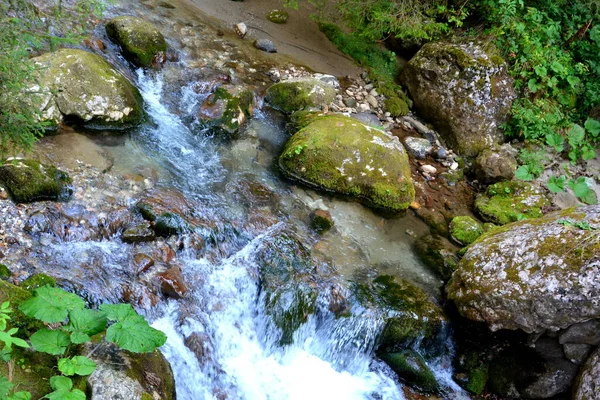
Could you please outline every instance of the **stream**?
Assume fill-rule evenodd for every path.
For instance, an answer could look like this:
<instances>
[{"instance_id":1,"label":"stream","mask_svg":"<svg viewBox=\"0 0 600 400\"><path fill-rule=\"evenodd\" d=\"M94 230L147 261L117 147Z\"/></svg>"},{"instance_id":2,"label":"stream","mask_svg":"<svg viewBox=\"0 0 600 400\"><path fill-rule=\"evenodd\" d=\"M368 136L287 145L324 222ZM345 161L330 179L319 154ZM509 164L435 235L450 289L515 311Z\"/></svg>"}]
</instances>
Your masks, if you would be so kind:
<instances>
[{"instance_id":1,"label":"stream","mask_svg":"<svg viewBox=\"0 0 600 400\"><path fill-rule=\"evenodd\" d=\"M376 340L383 327L383 318L372 310L353 306L351 315L340 319L328 309L329 293L319 294L317 310L294 332L292 343L281 347L279 335L265 309L265 292L261 290L260 253L282 235L292 235L321 259L334 274L340 289L361 275L385 274L409 279L437 298L441 282L420 264L410 247L416 239L429 231L412 213L397 219L385 219L362 206L294 185L281 177L273 163L288 136L281 116L264 108L258 110L237 138L226 140L204 134L194 118L208 93L197 90L199 85L211 86L198 75L197 60L208 61L208 67L230 74L232 81L265 85L254 77L256 62L248 61L244 66L247 75L232 67L223 66L229 61L243 62L244 49L234 39L211 34L210 27L186 13L144 6L147 2L121 2L109 15L136 13L160 26L172 47L178 51L182 60L156 72L130 71L115 49L108 44L108 57L133 79L143 95L148 119L143 125L121 137L75 132L83 146L95 145L110 164L110 174L135 178L156 190L174 190L182 194L196 212L211 223L219 233L203 252L182 244L176 254L188 291L182 298L139 302L138 311L147 315L154 327L166 333L169 341L161 349L173 368L178 400L223 399L273 400L302 399L405 399L404 393L394 373L374 356ZM143 297L144 277L134 277L128 267L136 250L116 237L110 240L81 240L76 236L60 240L43 236L33 246L39 270L51 272L94 303L122 301L124 286ZM441 383L447 399L468 399L453 381L448 352L430 366ZM329 210L336 224L335 229L321 236L310 231L308 213L317 208ZM186 27L191 27L207 39L197 48L180 44L185 37L174 37ZM245 188L259 186L268 193L267 198L240 195ZM132 206L132 196L118 199L123 206ZM77 149L64 148L64 157L72 157ZM53 137L41 144L52 150ZM165 21L165 12L170 11L169 21Z\"/></svg>"}]
</instances>

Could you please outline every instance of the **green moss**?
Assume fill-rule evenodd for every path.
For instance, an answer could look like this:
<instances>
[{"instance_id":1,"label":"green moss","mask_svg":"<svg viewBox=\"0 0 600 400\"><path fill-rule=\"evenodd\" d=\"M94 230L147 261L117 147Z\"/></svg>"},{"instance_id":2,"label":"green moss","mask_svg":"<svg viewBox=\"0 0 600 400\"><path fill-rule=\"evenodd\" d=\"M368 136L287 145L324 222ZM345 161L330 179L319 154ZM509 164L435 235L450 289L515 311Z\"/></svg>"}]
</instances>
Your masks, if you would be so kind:
<instances>
[{"instance_id":1,"label":"green moss","mask_svg":"<svg viewBox=\"0 0 600 400\"><path fill-rule=\"evenodd\" d=\"M112 19L106 26L106 31L110 39L120 45L125 56L127 58L135 64L142 67L151 67L153 61L158 54L166 51L167 45L163 35L150 23L142 19L129 16L123 16Z\"/></svg>"},{"instance_id":2,"label":"green moss","mask_svg":"<svg viewBox=\"0 0 600 400\"><path fill-rule=\"evenodd\" d=\"M52 166L42 164L34 160L22 159L7 163L0 167L0 180L6 188L15 202L19 203L23 203L44 200L55 200L68 198L69 194L66 185L71 182L68 174Z\"/></svg>"},{"instance_id":3,"label":"green moss","mask_svg":"<svg viewBox=\"0 0 600 400\"><path fill-rule=\"evenodd\" d=\"M44 327L42 323L23 314L19 309L20 304L24 301L28 300L31 296L30 292L0 279L0 304L7 301L9 302L13 312L11 316L10 326L15 327L19 329L18 336L22 338L27 338L38 329Z\"/></svg>"},{"instance_id":4,"label":"green moss","mask_svg":"<svg viewBox=\"0 0 600 400\"><path fill-rule=\"evenodd\" d=\"M16 391L29 391L32 395L31 399L40 399L52 391L48 380L57 373L53 367L56 365L56 358L51 355L39 352L26 350L17 347L13 347L13 354L14 366L11 371L12 375L12 382L16 387ZM0 375L5 377L9 376L8 363L0 362Z\"/></svg>"},{"instance_id":5,"label":"green moss","mask_svg":"<svg viewBox=\"0 0 600 400\"><path fill-rule=\"evenodd\" d=\"M287 22L289 16L288 11L275 9L276 10L272 10L266 14L266 19L274 23L281 24L283 24Z\"/></svg>"},{"instance_id":6,"label":"green moss","mask_svg":"<svg viewBox=\"0 0 600 400\"><path fill-rule=\"evenodd\" d=\"M156 220L153 228L158 236L168 236L181 234L189 230L189 226L185 220L180 216L176 214L167 212L158 217Z\"/></svg>"},{"instance_id":7,"label":"green moss","mask_svg":"<svg viewBox=\"0 0 600 400\"><path fill-rule=\"evenodd\" d=\"M320 234L324 233L330 229L331 229L333 225L333 221L329 212L322 210L317 210L311 214L311 226L316 232Z\"/></svg>"},{"instance_id":8,"label":"green moss","mask_svg":"<svg viewBox=\"0 0 600 400\"><path fill-rule=\"evenodd\" d=\"M440 387L433 373L424 360L415 350L405 350L404 351L392 353L384 353L379 356L384 361L397 373L400 378L411 386L418 388L421 391L428 393L435 393L439 392Z\"/></svg>"},{"instance_id":9,"label":"green moss","mask_svg":"<svg viewBox=\"0 0 600 400\"><path fill-rule=\"evenodd\" d=\"M550 201L540 192L536 191L529 183L517 181L508 181L495 184L488 187L486 193L477 197L475 203L475 208L484 220L501 225L527 218L538 218L542 216L542 207L550 205Z\"/></svg>"},{"instance_id":10,"label":"green moss","mask_svg":"<svg viewBox=\"0 0 600 400\"><path fill-rule=\"evenodd\" d=\"M462 245L468 245L472 243L480 236L484 233L484 227L477 221L469 216L458 216L453 218L450 224L450 231L452 238Z\"/></svg>"},{"instance_id":11,"label":"green moss","mask_svg":"<svg viewBox=\"0 0 600 400\"><path fill-rule=\"evenodd\" d=\"M424 264L441 278L445 281L449 279L456 268L458 263L458 258L456 252L458 249L446 239L438 235L428 235L418 240L414 245L416 253Z\"/></svg>"},{"instance_id":12,"label":"green moss","mask_svg":"<svg viewBox=\"0 0 600 400\"><path fill-rule=\"evenodd\" d=\"M149 393L157 393L160 399L167 400L173 400L176 398L175 389L175 383L172 370L170 365L160 351L156 350L151 353L128 353L127 358L127 367L125 370L127 376L135 381L140 383L146 392L142 395L142 399L147 395L150 400L155 398ZM149 372L160 379L158 385L154 379L151 383L147 378Z\"/></svg>"},{"instance_id":13,"label":"green moss","mask_svg":"<svg viewBox=\"0 0 600 400\"><path fill-rule=\"evenodd\" d=\"M249 90L240 90L239 87L219 87L203 104L199 114L199 119L203 127L207 128L211 134L225 134L232 135L238 132L240 126L246 119L252 115L252 106L254 102L254 94Z\"/></svg>"},{"instance_id":14,"label":"green moss","mask_svg":"<svg viewBox=\"0 0 600 400\"><path fill-rule=\"evenodd\" d=\"M279 159L279 165L286 176L314 187L354 198L371 207L388 212L398 212L406 209L414 199L414 193L407 156L402 147L379 130L365 126L355 119L337 115L318 117L289 139Z\"/></svg>"},{"instance_id":15,"label":"green moss","mask_svg":"<svg viewBox=\"0 0 600 400\"><path fill-rule=\"evenodd\" d=\"M308 125L319 116L323 116L324 115L318 112L312 111L300 110L302 111L297 111L292 113L289 118L288 126L287 127L292 134L295 133L304 128Z\"/></svg>"},{"instance_id":16,"label":"green moss","mask_svg":"<svg viewBox=\"0 0 600 400\"><path fill-rule=\"evenodd\" d=\"M35 274L26 279L18 285L20 287L31 292L40 287L48 285L51 286L56 286L56 280L45 274L41 273L39 274Z\"/></svg>"},{"instance_id":17,"label":"green moss","mask_svg":"<svg viewBox=\"0 0 600 400\"><path fill-rule=\"evenodd\" d=\"M297 111L328 104L334 101L336 92L334 88L323 82L313 79L303 79L276 83L268 89L265 99L273 108L288 114Z\"/></svg>"},{"instance_id":18,"label":"green moss","mask_svg":"<svg viewBox=\"0 0 600 400\"><path fill-rule=\"evenodd\" d=\"M12 276L12 272L10 270L6 265L2 264L0 264L0 280L7 280Z\"/></svg>"},{"instance_id":19,"label":"green moss","mask_svg":"<svg viewBox=\"0 0 600 400\"><path fill-rule=\"evenodd\" d=\"M408 114L409 110L408 104L403 100L398 97L392 97L386 99L384 103L385 110L390 113L394 117L400 117Z\"/></svg>"}]
</instances>

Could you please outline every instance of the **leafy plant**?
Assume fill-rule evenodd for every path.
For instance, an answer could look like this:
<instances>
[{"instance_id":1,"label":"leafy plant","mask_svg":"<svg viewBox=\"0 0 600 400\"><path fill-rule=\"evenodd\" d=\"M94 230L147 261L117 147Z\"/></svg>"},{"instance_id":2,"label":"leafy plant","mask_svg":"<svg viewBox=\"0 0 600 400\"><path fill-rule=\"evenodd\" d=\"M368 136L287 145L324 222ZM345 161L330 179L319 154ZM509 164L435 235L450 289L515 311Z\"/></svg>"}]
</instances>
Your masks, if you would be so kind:
<instances>
[{"instance_id":1,"label":"leafy plant","mask_svg":"<svg viewBox=\"0 0 600 400\"><path fill-rule=\"evenodd\" d=\"M568 179L563 175L559 177L555 176L549 178L547 185L548 189L552 192L557 193L563 192L568 187L572 190L575 196L584 203L589 204L598 204L597 193L589 187L593 184L591 178L579 177L576 179Z\"/></svg>"},{"instance_id":2,"label":"leafy plant","mask_svg":"<svg viewBox=\"0 0 600 400\"><path fill-rule=\"evenodd\" d=\"M92 336L103 334L106 340L125 350L137 353L151 352L165 343L166 337L163 333L151 327L143 316L139 315L130 304L102 304L99 311L85 308L85 301L78 296L58 288L43 286L35 290L32 297L22 303L19 308L26 316L31 317L50 325L52 328L40 328L28 338L34 350L56 356L58 370L63 374L50 378L50 385L54 391L44 397L51 400L85 400L85 393L73 388L73 381L68 377L75 376L87 376L94 372L96 365L94 361L85 356L73 354L79 344L90 342ZM16 327L5 331L9 324L11 310L7 302L0 307L0 343L4 344L3 349L4 361L10 361L10 350L12 345L29 348L29 344L25 340L13 336L17 333ZM0 399L17 400L27 400L32 397L26 392L11 393L14 387L5 377L0 377Z\"/></svg>"}]
</instances>

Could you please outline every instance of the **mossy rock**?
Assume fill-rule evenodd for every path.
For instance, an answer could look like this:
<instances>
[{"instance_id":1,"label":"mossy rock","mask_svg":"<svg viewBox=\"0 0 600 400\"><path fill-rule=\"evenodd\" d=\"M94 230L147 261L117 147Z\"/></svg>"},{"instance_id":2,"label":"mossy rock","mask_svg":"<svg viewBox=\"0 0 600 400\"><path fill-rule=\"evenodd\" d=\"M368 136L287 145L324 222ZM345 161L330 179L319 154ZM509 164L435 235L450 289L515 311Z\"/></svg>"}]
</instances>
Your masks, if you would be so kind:
<instances>
[{"instance_id":1,"label":"mossy rock","mask_svg":"<svg viewBox=\"0 0 600 400\"><path fill-rule=\"evenodd\" d=\"M315 210L311 215L310 219L311 221L311 226L317 233L322 234L326 232L332 228L334 224L334 222L329 212L325 210Z\"/></svg>"},{"instance_id":2,"label":"mossy rock","mask_svg":"<svg viewBox=\"0 0 600 400\"><path fill-rule=\"evenodd\" d=\"M0 279L0 304L8 301L13 312L8 326L19 328L17 336L26 339L37 330L44 327L42 323L32 318L28 317L19 310L19 307L21 303L29 299L32 296L30 292L6 281Z\"/></svg>"},{"instance_id":3,"label":"mossy rock","mask_svg":"<svg viewBox=\"0 0 600 400\"><path fill-rule=\"evenodd\" d=\"M0 280L8 280L12 275L12 273L10 269L5 265L0 263Z\"/></svg>"},{"instance_id":4,"label":"mossy rock","mask_svg":"<svg viewBox=\"0 0 600 400\"><path fill-rule=\"evenodd\" d=\"M201 125L212 134L220 134L233 135L237 133L242 125L253 115L254 95L251 90L238 86L221 86L215 90L213 94L209 96L201 106L198 116Z\"/></svg>"},{"instance_id":5,"label":"mossy rock","mask_svg":"<svg viewBox=\"0 0 600 400\"><path fill-rule=\"evenodd\" d=\"M526 218L538 218L542 216L542 208L551 204L550 201L540 189L535 187L530 183L518 181L507 181L497 183L488 187L485 193L477 196L475 203L475 208L477 212L485 221L500 225L504 225L513 222Z\"/></svg>"},{"instance_id":6,"label":"mossy rock","mask_svg":"<svg viewBox=\"0 0 600 400\"><path fill-rule=\"evenodd\" d=\"M11 371L12 375L12 382L15 386L15 391L30 391L32 399L40 399L52 391L49 383L49 379L57 374L56 369L56 357L49 354L24 349L14 346L12 356L15 363ZM0 376L7 377L9 374L8 363L0 362Z\"/></svg>"},{"instance_id":7,"label":"mossy rock","mask_svg":"<svg viewBox=\"0 0 600 400\"><path fill-rule=\"evenodd\" d=\"M18 285L20 287L30 292L32 292L36 289L47 285L52 286L56 286L56 280L46 274L40 273L39 274L35 274L26 279Z\"/></svg>"},{"instance_id":8,"label":"mossy rock","mask_svg":"<svg viewBox=\"0 0 600 400\"><path fill-rule=\"evenodd\" d=\"M181 193L174 190L168 190L161 188L146 193L145 196L136 203L135 208L142 216L146 220L150 222L152 228L158 236L166 236L177 235L191 231L206 221L199 217L194 207Z\"/></svg>"},{"instance_id":9,"label":"mossy rock","mask_svg":"<svg viewBox=\"0 0 600 400\"><path fill-rule=\"evenodd\" d=\"M431 270L442 279L446 281L450 278L453 272L457 267L459 259L457 255L458 248L444 237L435 235L428 235L416 241L414 248L421 261Z\"/></svg>"},{"instance_id":10,"label":"mossy rock","mask_svg":"<svg viewBox=\"0 0 600 400\"><path fill-rule=\"evenodd\" d=\"M0 181L5 187L15 202L20 203L24 203L45 200L66 200L70 196L71 191L68 185L71 181L67 173L57 169L53 166L42 164L37 161L28 159L16 159L8 162L0 167Z\"/></svg>"},{"instance_id":11,"label":"mossy rock","mask_svg":"<svg viewBox=\"0 0 600 400\"><path fill-rule=\"evenodd\" d=\"M439 306L433 302L423 290L406 280L400 280L388 275L381 275L371 281L363 282L356 282L352 285L354 293L358 301L366 307L374 307L381 313L386 322L385 327L379 339L378 351L388 353L410 348L420 342L423 349L436 353L443 344L443 338L446 334L446 318Z\"/></svg>"},{"instance_id":12,"label":"mossy rock","mask_svg":"<svg viewBox=\"0 0 600 400\"><path fill-rule=\"evenodd\" d=\"M287 177L319 189L335 193L355 199L370 207L387 212L396 213L407 209L410 203L414 201L415 192L412 182L407 153L398 140L377 129L364 125L355 119L338 115L333 115L316 118L304 128L292 136L287 142L279 159L279 167Z\"/></svg>"},{"instance_id":13,"label":"mossy rock","mask_svg":"<svg viewBox=\"0 0 600 400\"><path fill-rule=\"evenodd\" d=\"M158 236L168 236L181 234L186 232L190 230L188 223L180 216L176 214L170 213L165 213L156 218L154 226L154 230Z\"/></svg>"},{"instance_id":14,"label":"mossy rock","mask_svg":"<svg viewBox=\"0 0 600 400\"><path fill-rule=\"evenodd\" d=\"M399 117L407 115L409 112L409 107L407 103L402 99L398 97L392 97L384 100L384 105L385 111L389 112L392 117Z\"/></svg>"},{"instance_id":15,"label":"mossy rock","mask_svg":"<svg viewBox=\"0 0 600 400\"><path fill-rule=\"evenodd\" d=\"M378 356L387 363L399 377L410 386L426 393L439 393L440 387L432 371L427 365L422 356L414 350L403 350L403 351L392 353L383 353Z\"/></svg>"},{"instance_id":16,"label":"mossy rock","mask_svg":"<svg viewBox=\"0 0 600 400\"><path fill-rule=\"evenodd\" d=\"M289 118L286 128L291 134L293 134L304 128L317 118L325 115L317 111L304 110L300 110L292 113Z\"/></svg>"},{"instance_id":17,"label":"mossy rock","mask_svg":"<svg viewBox=\"0 0 600 400\"><path fill-rule=\"evenodd\" d=\"M600 303L596 294L600 288L597 278L600 274L600 266L597 261L600 250L600 242L597 238L600 221L600 206L587 206L550 213L538 219L528 219L492 229L484 234L468 247L446 288L449 299L454 301L462 315L472 320L485 322L493 329L520 329L526 332L558 331L577 323L600 317Z\"/></svg>"},{"instance_id":18,"label":"mossy rock","mask_svg":"<svg viewBox=\"0 0 600 400\"><path fill-rule=\"evenodd\" d=\"M276 9L272 10L266 14L266 19L274 23L281 24L282 24L286 23L289 17L289 16L288 12L284 10L283 10Z\"/></svg>"},{"instance_id":19,"label":"mossy rock","mask_svg":"<svg viewBox=\"0 0 600 400\"><path fill-rule=\"evenodd\" d=\"M157 28L147 21L133 16L121 16L113 19L106 24L106 31L110 39L121 46L123 54L125 57L139 67L151 67L154 59L161 53L164 53L167 49L167 44L163 35L159 32Z\"/></svg>"},{"instance_id":20,"label":"mossy rock","mask_svg":"<svg viewBox=\"0 0 600 400\"><path fill-rule=\"evenodd\" d=\"M42 121L56 125L65 120L83 123L92 128L127 128L139 124L143 118L143 100L137 88L105 60L96 54L76 49L61 49L32 59L33 64L40 69L38 94L32 95L33 103L40 108Z\"/></svg>"},{"instance_id":21,"label":"mossy rock","mask_svg":"<svg viewBox=\"0 0 600 400\"><path fill-rule=\"evenodd\" d=\"M468 245L472 243L484 233L484 229L481 223L469 216L455 216L450 223L450 233L453 240L462 245Z\"/></svg>"},{"instance_id":22,"label":"mossy rock","mask_svg":"<svg viewBox=\"0 0 600 400\"><path fill-rule=\"evenodd\" d=\"M310 108L314 108L329 104L335 100L336 90L328 84L316 79L295 79L277 83L271 86L267 91L265 100L275 109L289 114L293 112Z\"/></svg>"}]
</instances>

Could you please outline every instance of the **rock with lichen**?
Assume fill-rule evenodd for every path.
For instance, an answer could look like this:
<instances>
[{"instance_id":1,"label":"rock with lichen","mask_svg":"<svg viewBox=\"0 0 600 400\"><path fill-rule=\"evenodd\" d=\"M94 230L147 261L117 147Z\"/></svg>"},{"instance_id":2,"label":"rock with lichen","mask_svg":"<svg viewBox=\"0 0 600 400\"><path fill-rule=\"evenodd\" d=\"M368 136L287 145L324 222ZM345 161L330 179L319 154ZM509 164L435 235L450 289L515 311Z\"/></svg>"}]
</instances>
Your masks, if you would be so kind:
<instances>
[{"instance_id":1,"label":"rock with lichen","mask_svg":"<svg viewBox=\"0 0 600 400\"><path fill-rule=\"evenodd\" d=\"M473 165L473 174L480 182L490 184L513 179L517 168L516 151L509 144L504 145L483 150L476 158Z\"/></svg>"},{"instance_id":2,"label":"rock with lichen","mask_svg":"<svg viewBox=\"0 0 600 400\"><path fill-rule=\"evenodd\" d=\"M481 151L503 141L503 135L499 126L507 120L515 96L512 79L508 73L506 65L496 50L487 45L470 40L456 43L446 42L432 42L424 45L407 64L400 75L401 82L407 87L417 109L436 126L436 130L440 133L450 146L465 156L474 157Z\"/></svg>"},{"instance_id":3,"label":"rock with lichen","mask_svg":"<svg viewBox=\"0 0 600 400\"><path fill-rule=\"evenodd\" d=\"M164 54L167 49L167 44L163 35L159 32L157 28L147 21L137 17L129 16L119 16L108 22L106 26L106 31L109 38L114 42L120 45L124 56L136 65L140 67L151 67L153 63L160 63L164 57Z\"/></svg>"},{"instance_id":4,"label":"rock with lichen","mask_svg":"<svg viewBox=\"0 0 600 400\"><path fill-rule=\"evenodd\" d=\"M286 113L292 113L296 111L318 107L332 103L335 99L336 89L329 84L317 79L298 78L300 79L292 79L274 84L267 91L265 99L273 108Z\"/></svg>"},{"instance_id":5,"label":"rock with lichen","mask_svg":"<svg viewBox=\"0 0 600 400\"><path fill-rule=\"evenodd\" d=\"M0 181L5 187L14 201L18 203L25 203L46 200L67 200L71 193L69 186L70 181L68 174L50 165L43 164L31 159L14 159L0 166Z\"/></svg>"},{"instance_id":6,"label":"rock with lichen","mask_svg":"<svg viewBox=\"0 0 600 400\"><path fill-rule=\"evenodd\" d=\"M574 395L573 399L580 400L600 400L600 348L591 355L583 366L579 375L575 382L573 390Z\"/></svg>"},{"instance_id":7,"label":"rock with lichen","mask_svg":"<svg viewBox=\"0 0 600 400\"><path fill-rule=\"evenodd\" d=\"M279 167L287 177L316 188L352 198L370 207L392 213L407 209L410 203L414 201L415 191L413 186L407 154L398 139L380 130L367 126L352 118L337 115L314 118L309 124L291 137L286 144L279 158Z\"/></svg>"},{"instance_id":8,"label":"rock with lichen","mask_svg":"<svg viewBox=\"0 0 600 400\"><path fill-rule=\"evenodd\" d=\"M541 217L543 208L550 205L550 201L541 189L527 182L517 181L498 182L488 187L484 193L478 195L475 201L475 209L484 221L490 222L495 224L502 225L517 221L526 218L536 218Z\"/></svg>"},{"instance_id":9,"label":"rock with lichen","mask_svg":"<svg viewBox=\"0 0 600 400\"><path fill-rule=\"evenodd\" d=\"M552 213L537 219L529 219L493 229L483 235L468 248L447 286L448 297L455 302L461 314L473 320L486 322L493 329L520 329L529 333L563 329L577 323L600 317L600 282L597 278L600 274L600 241L597 234L600 229L600 206L587 206Z\"/></svg>"},{"instance_id":10,"label":"rock with lichen","mask_svg":"<svg viewBox=\"0 0 600 400\"><path fill-rule=\"evenodd\" d=\"M30 89L32 103L41 113L41 121L55 126L66 120L85 124L90 127L126 128L138 124L143 119L143 100L137 88L105 60L96 54L76 49L60 49L53 52L44 54L31 60L34 66L43 72L39 74L38 80L39 84Z\"/></svg>"}]
</instances>

